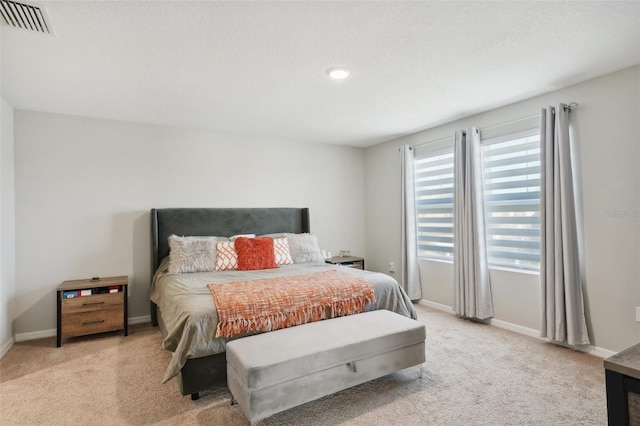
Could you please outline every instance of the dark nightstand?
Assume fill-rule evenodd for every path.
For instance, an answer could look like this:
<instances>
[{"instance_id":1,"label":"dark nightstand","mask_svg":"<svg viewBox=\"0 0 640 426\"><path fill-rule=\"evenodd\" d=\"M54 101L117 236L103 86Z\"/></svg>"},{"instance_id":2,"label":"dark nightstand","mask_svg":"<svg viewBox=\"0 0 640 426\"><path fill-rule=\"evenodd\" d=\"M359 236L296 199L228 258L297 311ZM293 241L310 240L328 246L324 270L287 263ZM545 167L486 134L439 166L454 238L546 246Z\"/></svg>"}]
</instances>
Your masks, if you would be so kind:
<instances>
[{"instance_id":1,"label":"dark nightstand","mask_svg":"<svg viewBox=\"0 0 640 426\"><path fill-rule=\"evenodd\" d=\"M364 270L364 258L351 256L344 256L342 257L334 257L326 259L325 260L326 263L345 266Z\"/></svg>"},{"instance_id":2,"label":"dark nightstand","mask_svg":"<svg viewBox=\"0 0 640 426\"><path fill-rule=\"evenodd\" d=\"M608 422L609 425L631 425L640 424L640 343L604 360L606 383Z\"/></svg>"}]
</instances>

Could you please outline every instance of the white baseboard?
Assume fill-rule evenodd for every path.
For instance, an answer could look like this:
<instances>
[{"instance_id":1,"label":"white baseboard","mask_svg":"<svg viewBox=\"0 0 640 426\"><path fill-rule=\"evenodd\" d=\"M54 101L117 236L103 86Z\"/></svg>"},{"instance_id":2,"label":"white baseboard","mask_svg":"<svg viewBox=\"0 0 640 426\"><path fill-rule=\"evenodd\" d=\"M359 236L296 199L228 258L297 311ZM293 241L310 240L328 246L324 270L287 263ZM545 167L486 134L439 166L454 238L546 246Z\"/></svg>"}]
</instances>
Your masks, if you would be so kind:
<instances>
[{"instance_id":1,"label":"white baseboard","mask_svg":"<svg viewBox=\"0 0 640 426\"><path fill-rule=\"evenodd\" d=\"M15 342L19 342L38 339L48 337L57 336L57 329L50 329L48 330L43 330L34 332L18 333L15 336ZM128 325L146 323L150 322L150 315L143 315L145 316L132 317L128 318Z\"/></svg>"},{"instance_id":2,"label":"white baseboard","mask_svg":"<svg viewBox=\"0 0 640 426\"><path fill-rule=\"evenodd\" d=\"M429 301L424 299L420 299L418 303L418 304L432 308L441 311L452 314L456 314L453 308L446 305L435 302Z\"/></svg>"},{"instance_id":3,"label":"white baseboard","mask_svg":"<svg viewBox=\"0 0 640 426\"><path fill-rule=\"evenodd\" d=\"M0 359L1 359L6 355L13 345L14 344L14 340L13 338L9 338L0 348Z\"/></svg>"},{"instance_id":4,"label":"white baseboard","mask_svg":"<svg viewBox=\"0 0 640 426\"><path fill-rule=\"evenodd\" d=\"M545 341L548 339L541 338L538 330L533 329L522 326L493 318L490 321L490 325L500 328ZM577 347L567 345L554 342L549 342L557 345L587 353L600 358L607 358L616 354L616 352L606 349L590 345L586 345ZM421 299L418 304L455 315L455 311L452 307L439 303Z\"/></svg>"},{"instance_id":5,"label":"white baseboard","mask_svg":"<svg viewBox=\"0 0 640 426\"><path fill-rule=\"evenodd\" d=\"M129 325L146 323L150 323L151 321L150 315L143 315L145 316L132 317L128 319L128 323Z\"/></svg>"},{"instance_id":6,"label":"white baseboard","mask_svg":"<svg viewBox=\"0 0 640 426\"><path fill-rule=\"evenodd\" d=\"M16 333L15 338L15 342L20 342L39 339L48 337L57 336L57 329L49 329L47 330L43 330L32 332Z\"/></svg>"},{"instance_id":7,"label":"white baseboard","mask_svg":"<svg viewBox=\"0 0 640 426\"><path fill-rule=\"evenodd\" d=\"M490 321L490 325L503 329L511 331L528 336L536 338L540 338L538 330L533 329L515 324L493 318Z\"/></svg>"},{"instance_id":8,"label":"white baseboard","mask_svg":"<svg viewBox=\"0 0 640 426\"><path fill-rule=\"evenodd\" d=\"M616 352L602 348L591 346L592 350L589 352L590 354L603 359L608 358L618 353Z\"/></svg>"},{"instance_id":9,"label":"white baseboard","mask_svg":"<svg viewBox=\"0 0 640 426\"><path fill-rule=\"evenodd\" d=\"M573 349L578 351L587 353L596 357L604 359L614 355L618 352L611 351L603 348L601 348L591 345L575 346L570 346L567 344L556 342L549 342L569 349ZM547 340L540 338L543 340Z\"/></svg>"}]
</instances>

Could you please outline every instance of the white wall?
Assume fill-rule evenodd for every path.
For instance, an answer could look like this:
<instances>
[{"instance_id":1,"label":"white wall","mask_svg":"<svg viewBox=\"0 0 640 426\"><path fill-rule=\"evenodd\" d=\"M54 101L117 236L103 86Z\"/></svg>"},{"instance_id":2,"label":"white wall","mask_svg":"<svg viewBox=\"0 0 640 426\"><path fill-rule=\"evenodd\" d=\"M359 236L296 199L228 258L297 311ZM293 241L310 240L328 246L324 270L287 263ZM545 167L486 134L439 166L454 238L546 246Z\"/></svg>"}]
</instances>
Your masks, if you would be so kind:
<instances>
[{"instance_id":1,"label":"white wall","mask_svg":"<svg viewBox=\"0 0 640 426\"><path fill-rule=\"evenodd\" d=\"M355 254L364 253L364 153L362 149L320 144L303 144L165 127L15 110L16 241L16 263L15 334L34 333L54 329L56 316L55 287L64 280L125 274L130 276L130 318L148 315L148 293L150 278L150 209L165 207L310 207L311 232L317 234L322 248L336 253L341 249L349 249Z\"/></svg>"},{"instance_id":2,"label":"white wall","mask_svg":"<svg viewBox=\"0 0 640 426\"><path fill-rule=\"evenodd\" d=\"M14 210L14 155L13 151L14 139L14 112L10 105L0 98L0 222L0 359L13 343L11 302L15 294L15 233Z\"/></svg>"},{"instance_id":3,"label":"white wall","mask_svg":"<svg viewBox=\"0 0 640 426\"><path fill-rule=\"evenodd\" d=\"M636 66L586 82L372 147L365 150L367 268L386 272L388 261L400 263L400 165L398 147L404 144L414 145L450 136L455 130L475 126L482 128L537 114L541 108L563 102L579 102L579 108L571 115L576 131L577 160L582 179L581 198L584 230L586 307L593 346L616 352L640 341L640 323L635 321L635 307L640 305L640 138L640 67ZM491 275L496 319L535 330L539 330L539 276L492 270ZM452 264L421 261L421 273L424 299L448 306L452 306ZM623 212L621 218L607 215L608 211Z\"/></svg>"}]
</instances>

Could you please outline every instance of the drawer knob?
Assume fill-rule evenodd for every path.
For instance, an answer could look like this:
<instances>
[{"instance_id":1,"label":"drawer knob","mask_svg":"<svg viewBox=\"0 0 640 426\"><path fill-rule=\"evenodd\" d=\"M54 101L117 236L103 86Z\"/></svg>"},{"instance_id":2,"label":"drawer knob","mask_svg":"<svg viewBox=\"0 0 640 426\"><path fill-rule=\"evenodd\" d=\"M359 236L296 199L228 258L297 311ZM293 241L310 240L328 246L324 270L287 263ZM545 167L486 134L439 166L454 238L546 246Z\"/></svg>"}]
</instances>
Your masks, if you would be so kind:
<instances>
[{"instance_id":1,"label":"drawer knob","mask_svg":"<svg viewBox=\"0 0 640 426\"><path fill-rule=\"evenodd\" d=\"M106 303L103 301L99 301L101 302L91 302L83 303L83 306L98 305Z\"/></svg>"},{"instance_id":2,"label":"drawer knob","mask_svg":"<svg viewBox=\"0 0 640 426\"><path fill-rule=\"evenodd\" d=\"M83 325L90 325L97 324L105 322L105 320L96 320L98 321L83 322Z\"/></svg>"}]
</instances>

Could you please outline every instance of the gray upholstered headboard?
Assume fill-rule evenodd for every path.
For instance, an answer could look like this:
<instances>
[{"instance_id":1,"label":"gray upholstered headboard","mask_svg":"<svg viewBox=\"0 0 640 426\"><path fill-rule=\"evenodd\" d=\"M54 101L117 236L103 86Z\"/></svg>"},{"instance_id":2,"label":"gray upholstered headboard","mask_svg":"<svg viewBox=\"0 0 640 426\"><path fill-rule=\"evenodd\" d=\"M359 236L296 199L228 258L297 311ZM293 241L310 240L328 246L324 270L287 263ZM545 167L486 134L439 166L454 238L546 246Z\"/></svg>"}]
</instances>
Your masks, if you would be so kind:
<instances>
[{"instance_id":1,"label":"gray upholstered headboard","mask_svg":"<svg viewBox=\"0 0 640 426\"><path fill-rule=\"evenodd\" d=\"M162 259L169 254L168 237L173 234L181 236L229 236L245 233L263 234L287 232L292 233L301 233L310 232L309 208L165 208L151 210L152 278ZM151 319L153 325L157 325L156 309L155 304L151 303Z\"/></svg>"}]
</instances>

